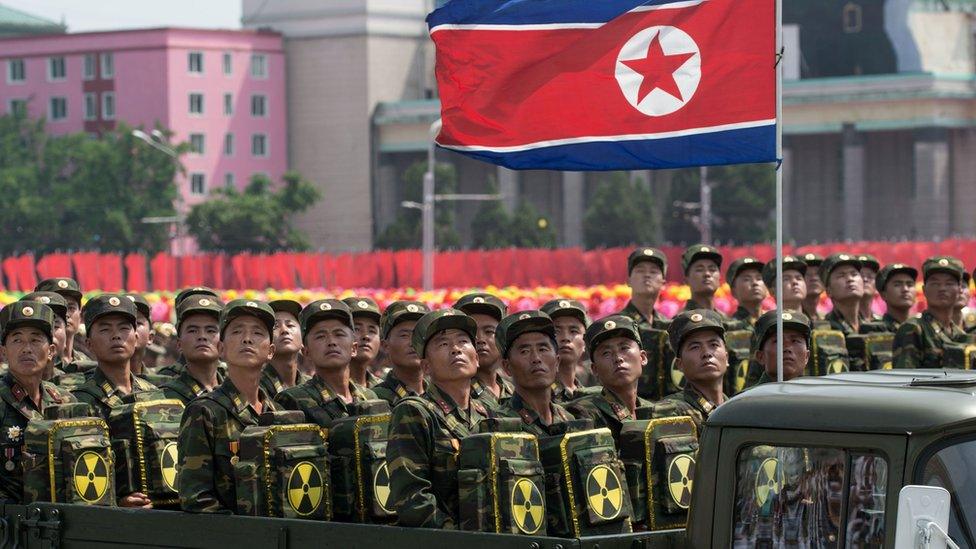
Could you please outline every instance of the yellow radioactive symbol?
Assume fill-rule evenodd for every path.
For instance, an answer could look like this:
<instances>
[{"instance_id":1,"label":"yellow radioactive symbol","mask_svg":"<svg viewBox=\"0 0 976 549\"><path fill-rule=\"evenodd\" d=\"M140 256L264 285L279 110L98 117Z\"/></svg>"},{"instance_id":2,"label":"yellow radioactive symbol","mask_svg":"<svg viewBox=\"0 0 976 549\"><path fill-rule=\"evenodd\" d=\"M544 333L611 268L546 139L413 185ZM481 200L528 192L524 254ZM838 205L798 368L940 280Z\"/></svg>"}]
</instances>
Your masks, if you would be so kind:
<instances>
[{"instance_id":1,"label":"yellow radioactive symbol","mask_svg":"<svg viewBox=\"0 0 976 549\"><path fill-rule=\"evenodd\" d=\"M373 484L374 500L379 507L386 513L393 513L388 507L390 492L390 480L387 462L383 461L376 471L373 478Z\"/></svg>"},{"instance_id":2,"label":"yellow radioactive symbol","mask_svg":"<svg viewBox=\"0 0 976 549\"><path fill-rule=\"evenodd\" d=\"M323 479L320 472L316 466L309 462L305 461L299 463L293 468L288 481L288 502L291 508L300 516L306 516L312 514L320 505L323 495Z\"/></svg>"},{"instance_id":3,"label":"yellow radioactive symbol","mask_svg":"<svg viewBox=\"0 0 976 549\"><path fill-rule=\"evenodd\" d=\"M781 466L778 460L774 458L768 458L761 463L756 479L756 484L755 488L757 501L760 506L764 506L771 496L775 496L779 494L783 484Z\"/></svg>"},{"instance_id":4,"label":"yellow radioactive symbol","mask_svg":"<svg viewBox=\"0 0 976 549\"><path fill-rule=\"evenodd\" d=\"M599 465L591 470L586 481L586 493L590 509L599 517L605 520L611 520L617 517L621 512L623 500L623 494L620 481L616 473L606 465Z\"/></svg>"},{"instance_id":5,"label":"yellow radioactive symbol","mask_svg":"<svg viewBox=\"0 0 976 549\"><path fill-rule=\"evenodd\" d=\"M83 501L91 503L97 502L105 495L109 482L109 469L103 457L97 453L90 451L85 451L76 459L74 467L74 484L76 493Z\"/></svg>"},{"instance_id":6,"label":"yellow radioactive symbol","mask_svg":"<svg viewBox=\"0 0 976 549\"><path fill-rule=\"evenodd\" d=\"M886 370L890 370L894 368L893 367L892 361L888 361L883 364L882 369Z\"/></svg>"},{"instance_id":7,"label":"yellow radioactive symbol","mask_svg":"<svg viewBox=\"0 0 976 549\"><path fill-rule=\"evenodd\" d=\"M543 497L537 486L528 479L522 478L514 484L511 496L511 504L512 516L516 526L521 532L529 535L537 533L544 522L545 513Z\"/></svg>"},{"instance_id":8,"label":"yellow radioactive symbol","mask_svg":"<svg viewBox=\"0 0 976 549\"><path fill-rule=\"evenodd\" d=\"M162 480L165 487L173 491L177 491L176 482L178 455L177 443L171 442L166 445L162 452L160 463Z\"/></svg>"},{"instance_id":9,"label":"yellow radioactive symbol","mask_svg":"<svg viewBox=\"0 0 976 549\"><path fill-rule=\"evenodd\" d=\"M735 369L735 388L736 392L740 392L745 389L749 368L749 359L741 360Z\"/></svg>"},{"instance_id":10,"label":"yellow radioactive symbol","mask_svg":"<svg viewBox=\"0 0 976 549\"><path fill-rule=\"evenodd\" d=\"M685 378L683 373L678 367L678 363L677 359L674 359L671 364L670 368L671 372L671 379L673 386L679 389L683 389L685 385Z\"/></svg>"},{"instance_id":11,"label":"yellow radioactive symbol","mask_svg":"<svg viewBox=\"0 0 976 549\"><path fill-rule=\"evenodd\" d=\"M842 360L840 359L835 359L829 364L828 369L828 374L836 374L849 371L849 369L847 364Z\"/></svg>"},{"instance_id":12,"label":"yellow radioactive symbol","mask_svg":"<svg viewBox=\"0 0 976 549\"><path fill-rule=\"evenodd\" d=\"M695 461L690 455L679 455L671 462L668 472L669 491L674 502L682 509L686 509L690 508L692 485L693 487Z\"/></svg>"}]
</instances>

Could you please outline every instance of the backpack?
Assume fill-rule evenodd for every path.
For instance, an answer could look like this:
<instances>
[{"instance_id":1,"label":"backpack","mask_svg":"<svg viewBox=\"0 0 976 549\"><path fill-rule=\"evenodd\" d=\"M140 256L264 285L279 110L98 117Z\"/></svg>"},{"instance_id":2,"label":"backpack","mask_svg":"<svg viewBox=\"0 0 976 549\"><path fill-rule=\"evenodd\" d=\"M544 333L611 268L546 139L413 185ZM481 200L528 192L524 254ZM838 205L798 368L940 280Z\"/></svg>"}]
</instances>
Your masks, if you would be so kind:
<instances>
[{"instance_id":1,"label":"backpack","mask_svg":"<svg viewBox=\"0 0 976 549\"><path fill-rule=\"evenodd\" d=\"M177 440L184 407L181 401L176 399L166 399L161 391L154 390L126 395L123 399L124 404L111 411L108 423L116 458L116 481L119 494L138 492L146 494L156 506L174 506L180 502L176 483L178 456Z\"/></svg>"},{"instance_id":2,"label":"backpack","mask_svg":"<svg viewBox=\"0 0 976 549\"><path fill-rule=\"evenodd\" d=\"M806 375L819 376L846 372L851 370L850 358L848 352L844 335L841 331L824 329L813 329L811 336L811 353Z\"/></svg>"},{"instance_id":3,"label":"backpack","mask_svg":"<svg viewBox=\"0 0 976 549\"><path fill-rule=\"evenodd\" d=\"M667 331L653 328L639 330L642 346L646 352L648 361L638 381L638 396L652 400L659 400L670 394L681 391L681 387L676 386L670 375L674 355L670 348Z\"/></svg>"},{"instance_id":4,"label":"backpack","mask_svg":"<svg viewBox=\"0 0 976 549\"><path fill-rule=\"evenodd\" d=\"M107 424L103 419L91 417L69 419L35 420L28 422L24 437L24 494L26 502L45 502L108 506L116 506L116 497L113 453Z\"/></svg>"},{"instance_id":5,"label":"backpack","mask_svg":"<svg viewBox=\"0 0 976 549\"><path fill-rule=\"evenodd\" d=\"M755 384L761 376L763 368L751 360L751 341L753 334L753 330L733 330L724 334L729 357L729 367L724 381L725 393L729 395L734 395Z\"/></svg>"},{"instance_id":6,"label":"backpack","mask_svg":"<svg viewBox=\"0 0 976 549\"><path fill-rule=\"evenodd\" d=\"M889 332L874 332L867 334L860 334L847 336L846 341L848 351L853 360L862 364L866 370L892 369L894 334Z\"/></svg>"},{"instance_id":7,"label":"backpack","mask_svg":"<svg viewBox=\"0 0 976 549\"><path fill-rule=\"evenodd\" d=\"M331 471L332 511L337 520L365 523L392 524L397 516L389 500L390 492L390 478L386 455L389 425L391 415L389 403L385 400L378 399L353 403L353 415L336 420L328 430L328 442Z\"/></svg>"},{"instance_id":8,"label":"backpack","mask_svg":"<svg viewBox=\"0 0 976 549\"><path fill-rule=\"evenodd\" d=\"M944 344L943 365L944 368L955 368L968 370L972 369L976 369L976 345L962 343L948 344Z\"/></svg>"}]
</instances>

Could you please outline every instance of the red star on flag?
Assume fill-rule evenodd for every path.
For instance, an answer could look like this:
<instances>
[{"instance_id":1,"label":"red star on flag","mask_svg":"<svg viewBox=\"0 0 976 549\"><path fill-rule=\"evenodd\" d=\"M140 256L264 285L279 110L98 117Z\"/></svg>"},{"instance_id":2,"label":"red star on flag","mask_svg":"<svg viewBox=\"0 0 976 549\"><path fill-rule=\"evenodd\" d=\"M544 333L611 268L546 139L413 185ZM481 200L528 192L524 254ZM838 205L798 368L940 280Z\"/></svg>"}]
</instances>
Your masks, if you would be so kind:
<instances>
[{"instance_id":1,"label":"red star on flag","mask_svg":"<svg viewBox=\"0 0 976 549\"><path fill-rule=\"evenodd\" d=\"M674 78L674 73L684 65L690 58L694 57L695 53L684 53L672 55L665 54L660 42L660 35L656 34L649 45L646 58L622 61L622 63L644 77L638 93L638 104L642 101L655 89L660 89L679 100L684 101L680 90Z\"/></svg>"}]
</instances>

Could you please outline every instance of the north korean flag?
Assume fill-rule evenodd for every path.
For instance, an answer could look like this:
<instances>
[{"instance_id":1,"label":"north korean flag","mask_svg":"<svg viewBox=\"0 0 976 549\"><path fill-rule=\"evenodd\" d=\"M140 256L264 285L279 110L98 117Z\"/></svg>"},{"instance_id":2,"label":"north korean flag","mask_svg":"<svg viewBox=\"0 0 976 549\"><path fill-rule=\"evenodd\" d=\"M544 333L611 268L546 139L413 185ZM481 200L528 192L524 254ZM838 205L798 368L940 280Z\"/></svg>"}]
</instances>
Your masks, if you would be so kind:
<instances>
[{"instance_id":1,"label":"north korean flag","mask_svg":"<svg viewBox=\"0 0 976 549\"><path fill-rule=\"evenodd\" d=\"M442 105L442 129L437 139L438 146L514 169L594 170L649 169L776 161L775 1L766 0L454 0L427 16L430 32L436 47L436 73Z\"/></svg>"}]
</instances>

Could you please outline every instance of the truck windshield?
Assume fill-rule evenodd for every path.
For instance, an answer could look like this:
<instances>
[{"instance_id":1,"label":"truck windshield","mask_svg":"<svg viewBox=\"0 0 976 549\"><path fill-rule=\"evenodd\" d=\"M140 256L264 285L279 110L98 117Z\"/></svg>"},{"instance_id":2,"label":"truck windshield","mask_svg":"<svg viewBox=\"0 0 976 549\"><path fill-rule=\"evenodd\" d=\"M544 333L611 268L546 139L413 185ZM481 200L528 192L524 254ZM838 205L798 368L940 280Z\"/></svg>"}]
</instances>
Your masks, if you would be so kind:
<instances>
[{"instance_id":1,"label":"truck windshield","mask_svg":"<svg viewBox=\"0 0 976 549\"><path fill-rule=\"evenodd\" d=\"M962 548L975 548L973 535L976 530L976 441L971 440L950 445L940 450L927 460L919 480L921 484L946 488L951 494L951 507L949 529L950 537Z\"/></svg>"},{"instance_id":2,"label":"truck windshield","mask_svg":"<svg viewBox=\"0 0 976 549\"><path fill-rule=\"evenodd\" d=\"M872 548L883 548L885 532L884 512L888 463L881 457L832 448L771 446L749 446L740 453L737 465L736 494L733 540L734 547Z\"/></svg>"}]
</instances>

